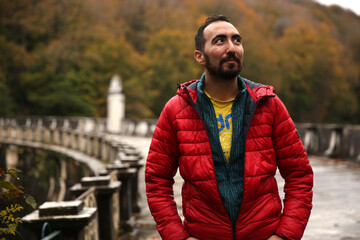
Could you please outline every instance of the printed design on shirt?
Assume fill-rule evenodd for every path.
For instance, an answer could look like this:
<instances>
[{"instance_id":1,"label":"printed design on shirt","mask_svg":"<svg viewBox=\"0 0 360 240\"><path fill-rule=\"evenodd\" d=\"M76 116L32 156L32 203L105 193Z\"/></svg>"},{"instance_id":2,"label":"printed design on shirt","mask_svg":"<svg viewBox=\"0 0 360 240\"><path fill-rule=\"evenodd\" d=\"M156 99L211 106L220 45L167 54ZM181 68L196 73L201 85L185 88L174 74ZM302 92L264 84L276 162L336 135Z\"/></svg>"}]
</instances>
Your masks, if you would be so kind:
<instances>
[{"instance_id":1,"label":"printed design on shirt","mask_svg":"<svg viewBox=\"0 0 360 240\"><path fill-rule=\"evenodd\" d=\"M232 132L229 121L232 116L232 114L230 113L224 118L222 114L219 114L217 120L219 123L219 133L220 141L222 144L223 151L225 156L229 156L230 154L232 139Z\"/></svg>"},{"instance_id":2,"label":"printed design on shirt","mask_svg":"<svg viewBox=\"0 0 360 240\"><path fill-rule=\"evenodd\" d=\"M225 118L224 120L222 114L219 114L219 118L218 116L217 121L221 124L219 129L219 133L223 131L225 127L226 124L226 129L229 130L230 130L229 118L233 115L232 114L228 114Z\"/></svg>"}]
</instances>

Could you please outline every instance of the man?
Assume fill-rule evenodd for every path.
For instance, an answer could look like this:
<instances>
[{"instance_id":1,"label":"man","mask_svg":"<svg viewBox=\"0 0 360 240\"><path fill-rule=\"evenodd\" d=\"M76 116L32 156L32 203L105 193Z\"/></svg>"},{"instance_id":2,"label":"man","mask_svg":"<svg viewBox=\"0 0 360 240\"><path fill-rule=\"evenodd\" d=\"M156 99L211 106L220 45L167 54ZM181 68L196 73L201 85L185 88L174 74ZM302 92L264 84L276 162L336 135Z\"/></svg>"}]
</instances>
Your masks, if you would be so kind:
<instances>
[{"instance_id":1,"label":"man","mask_svg":"<svg viewBox=\"0 0 360 240\"><path fill-rule=\"evenodd\" d=\"M163 239L193 239L210 240L233 239L254 240L301 239L311 211L313 175L306 153L291 119L284 105L275 94L272 87L254 83L239 76L242 67L244 50L242 44L242 39L238 31L230 22L228 18L222 15L209 17L199 29L195 39L196 49L194 56L197 62L204 67L204 73L200 80L196 80L180 85L176 96L167 103L160 116L155 130L150 148L145 171L146 191L150 210L157 224L157 229ZM178 167L184 181L182 192L184 223L180 219L174 199L172 185ZM285 182L285 197L283 210L274 175L278 167Z\"/></svg>"}]
</instances>

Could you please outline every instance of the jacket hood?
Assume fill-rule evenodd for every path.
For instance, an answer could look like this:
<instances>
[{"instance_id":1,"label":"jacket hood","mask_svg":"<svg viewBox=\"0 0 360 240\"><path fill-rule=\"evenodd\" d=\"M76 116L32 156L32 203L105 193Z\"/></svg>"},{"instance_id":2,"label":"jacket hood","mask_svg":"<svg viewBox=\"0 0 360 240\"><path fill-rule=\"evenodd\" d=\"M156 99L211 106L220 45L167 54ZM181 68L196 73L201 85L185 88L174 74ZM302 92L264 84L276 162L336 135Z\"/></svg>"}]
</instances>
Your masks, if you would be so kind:
<instances>
[{"instance_id":1,"label":"jacket hood","mask_svg":"<svg viewBox=\"0 0 360 240\"><path fill-rule=\"evenodd\" d=\"M244 80L249 93L250 93L250 96L256 101L257 101L263 97L269 96L273 96L275 95L275 91L274 87L253 82L247 79L243 78L243 80Z\"/></svg>"},{"instance_id":2,"label":"jacket hood","mask_svg":"<svg viewBox=\"0 0 360 240\"><path fill-rule=\"evenodd\" d=\"M196 86L199 79L195 79L182 84L178 84L178 88L177 93L180 97L182 97L186 100L190 102L189 95L193 100L195 102L197 101Z\"/></svg>"}]
</instances>

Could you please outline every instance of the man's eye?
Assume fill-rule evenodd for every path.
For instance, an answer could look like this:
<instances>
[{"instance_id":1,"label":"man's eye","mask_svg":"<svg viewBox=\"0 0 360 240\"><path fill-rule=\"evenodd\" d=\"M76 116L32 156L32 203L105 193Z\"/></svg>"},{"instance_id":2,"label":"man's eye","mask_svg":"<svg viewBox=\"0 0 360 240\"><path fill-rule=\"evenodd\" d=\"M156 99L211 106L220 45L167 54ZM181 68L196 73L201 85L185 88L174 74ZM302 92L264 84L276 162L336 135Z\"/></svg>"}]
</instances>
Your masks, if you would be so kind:
<instances>
[{"instance_id":1,"label":"man's eye","mask_svg":"<svg viewBox=\"0 0 360 240\"><path fill-rule=\"evenodd\" d=\"M222 39L219 39L215 40L216 45L218 43L223 43L225 41Z\"/></svg>"},{"instance_id":2,"label":"man's eye","mask_svg":"<svg viewBox=\"0 0 360 240\"><path fill-rule=\"evenodd\" d=\"M238 43L241 43L242 42L241 38L236 38L234 41Z\"/></svg>"}]
</instances>

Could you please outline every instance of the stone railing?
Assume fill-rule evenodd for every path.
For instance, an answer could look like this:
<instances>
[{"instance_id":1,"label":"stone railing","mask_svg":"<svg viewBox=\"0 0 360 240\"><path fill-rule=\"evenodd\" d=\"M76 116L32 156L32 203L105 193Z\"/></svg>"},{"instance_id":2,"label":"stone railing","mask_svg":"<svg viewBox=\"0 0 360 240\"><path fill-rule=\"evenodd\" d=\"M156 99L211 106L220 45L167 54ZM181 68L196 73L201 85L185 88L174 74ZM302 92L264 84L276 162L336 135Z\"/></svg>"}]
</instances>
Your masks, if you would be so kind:
<instances>
[{"instance_id":1,"label":"stone railing","mask_svg":"<svg viewBox=\"0 0 360 240\"><path fill-rule=\"evenodd\" d=\"M305 147L305 148L309 154L325 156L335 158L340 158L353 161L360 162L360 125L330 124L295 123ZM124 120L122 126L122 133L130 135L147 136L151 137L156 125L156 120L136 121Z\"/></svg>"},{"instance_id":2,"label":"stone railing","mask_svg":"<svg viewBox=\"0 0 360 240\"><path fill-rule=\"evenodd\" d=\"M97 205L95 198L95 188L91 188L73 201L51 202L46 202L39 207L39 209L26 216L22 219L24 226L28 231L26 234L26 239L41 239L44 237L39 234L43 233L43 229L46 224L50 226L52 230L58 230L60 237L52 239L65 239L98 240L99 236Z\"/></svg>"},{"instance_id":3,"label":"stone railing","mask_svg":"<svg viewBox=\"0 0 360 240\"><path fill-rule=\"evenodd\" d=\"M108 138L105 129L105 119L82 118L74 119L50 118L45 118L33 119L29 118L25 119L18 118L14 119L0 119L0 143L2 143L48 149L49 150L60 152L67 155L72 158L85 164L92 170L95 175L99 175L98 171L104 168L106 164L113 163L117 159L123 161L131 161L124 152L134 151L138 154L134 147L128 145L121 142L117 142Z\"/></svg>"},{"instance_id":4,"label":"stone railing","mask_svg":"<svg viewBox=\"0 0 360 240\"><path fill-rule=\"evenodd\" d=\"M360 125L330 124L295 123L306 150L310 154L325 156L335 158L340 158L353 161L360 162ZM151 137L156 125L156 120L133 121L129 120L124 120L122 126L122 133L128 135L147 136Z\"/></svg>"},{"instance_id":5,"label":"stone railing","mask_svg":"<svg viewBox=\"0 0 360 240\"><path fill-rule=\"evenodd\" d=\"M132 219L133 213L139 213L138 200L138 173L143 164L141 154L137 149L122 142L116 141L105 132L104 121L92 119L64 119L54 118L32 119L0 119L0 143L6 146L14 146L37 148L63 153L73 159L87 165L92 172L92 176L82 178L79 183L67 189L75 198L57 202L45 202L35 211L23 218L24 225L30 232L27 239L40 239L41 228L45 223L50 225L53 230L60 230L63 239L79 239L83 240L114 239L119 231L131 231L134 222Z\"/></svg>"},{"instance_id":6,"label":"stone railing","mask_svg":"<svg viewBox=\"0 0 360 240\"><path fill-rule=\"evenodd\" d=\"M125 119L127 120L122 120L121 129L121 134L127 135L131 135L147 137L151 137L153 133L156 126L157 120L153 119L147 120L137 120L139 121Z\"/></svg>"},{"instance_id":7,"label":"stone railing","mask_svg":"<svg viewBox=\"0 0 360 240\"><path fill-rule=\"evenodd\" d=\"M340 158L353 161L360 162L360 125L330 124L297 123L296 126L306 150L310 154L325 156L335 158ZM130 135L145 136L152 136L154 130L156 125L156 120L133 121L129 120L124 120L122 126L122 133Z\"/></svg>"},{"instance_id":8,"label":"stone railing","mask_svg":"<svg viewBox=\"0 0 360 240\"><path fill-rule=\"evenodd\" d=\"M23 141L35 143L43 143L52 146L56 146L63 147L77 151L99 160L104 163L113 163L120 153L119 148L123 148L122 144L117 143L112 140L108 140L106 136L106 119L82 118L69 118L48 117L44 118L0 118L0 141L5 139L8 141ZM305 147L309 154L325 155L326 156L347 158L360 161L360 132L360 125L323 124L297 123L296 126L299 132ZM141 121L123 120L121 126L121 134L151 137L155 128L156 120L145 120ZM94 171L99 168L93 168ZM85 161L88 163L92 161Z\"/></svg>"},{"instance_id":9,"label":"stone railing","mask_svg":"<svg viewBox=\"0 0 360 240\"><path fill-rule=\"evenodd\" d=\"M360 125L351 125L329 124L307 124L304 123L300 124L295 124L299 132L306 150L309 154L326 156L336 158L349 159L353 161L360 162Z\"/></svg>"},{"instance_id":10,"label":"stone railing","mask_svg":"<svg viewBox=\"0 0 360 240\"><path fill-rule=\"evenodd\" d=\"M87 164L94 174L90 176L83 178L76 184L69 189L74 199L52 203L47 202L40 206L38 210L23 218L24 225L36 233L34 239L37 239L40 227L45 223L49 223L54 230L61 230L64 239L114 239L119 229L127 231L131 230L132 214L140 211L137 204L138 186L138 170L143 166L142 157L134 147L110 139L105 131L105 121L100 119L83 118L75 119L48 118L38 119L0 119L0 143L11 146L15 145L46 149L63 153L78 161ZM352 159L360 162L360 126L315 124L296 124L296 125L308 154L322 155L347 159ZM122 133L128 135L151 136L154 130L156 121L133 121L127 120L122 123Z\"/></svg>"}]
</instances>

